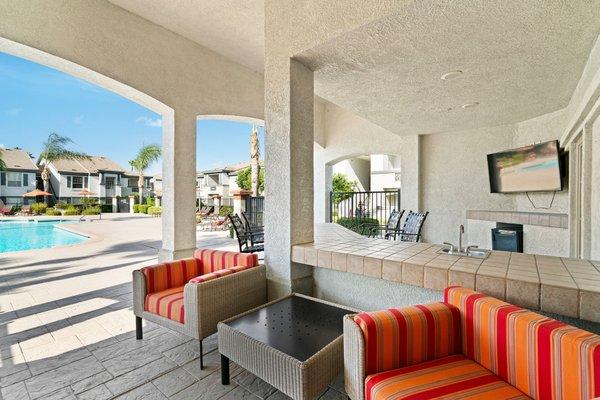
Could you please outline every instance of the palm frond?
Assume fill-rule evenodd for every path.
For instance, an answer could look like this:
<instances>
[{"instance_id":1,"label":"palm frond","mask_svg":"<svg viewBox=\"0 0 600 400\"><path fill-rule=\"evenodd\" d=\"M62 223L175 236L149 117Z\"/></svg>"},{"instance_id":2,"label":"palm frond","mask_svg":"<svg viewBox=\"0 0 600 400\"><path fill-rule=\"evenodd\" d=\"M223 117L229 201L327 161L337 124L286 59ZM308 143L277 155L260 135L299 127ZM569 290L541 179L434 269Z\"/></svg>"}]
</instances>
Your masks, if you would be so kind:
<instances>
[{"instance_id":1,"label":"palm frond","mask_svg":"<svg viewBox=\"0 0 600 400\"><path fill-rule=\"evenodd\" d=\"M148 168L151 164L159 160L161 156L161 147L156 144L151 144L142 147L139 151L135 159L128 162L141 176L143 174L144 170Z\"/></svg>"},{"instance_id":2,"label":"palm frond","mask_svg":"<svg viewBox=\"0 0 600 400\"><path fill-rule=\"evenodd\" d=\"M44 143L43 148L38 159L38 163L43 160L47 162L51 162L63 159L88 159L90 158L86 153L78 152L67 149L67 145L73 143L72 139L68 137L59 135L56 133L51 133L48 138Z\"/></svg>"},{"instance_id":3,"label":"palm frond","mask_svg":"<svg viewBox=\"0 0 600 400\"><path fill-rule=\"evenodd\" d=\"M6 164L5 162L2 158L2 149L0 149L0 171L2 171L6 170Z\"/></svg>"}]
</instances>

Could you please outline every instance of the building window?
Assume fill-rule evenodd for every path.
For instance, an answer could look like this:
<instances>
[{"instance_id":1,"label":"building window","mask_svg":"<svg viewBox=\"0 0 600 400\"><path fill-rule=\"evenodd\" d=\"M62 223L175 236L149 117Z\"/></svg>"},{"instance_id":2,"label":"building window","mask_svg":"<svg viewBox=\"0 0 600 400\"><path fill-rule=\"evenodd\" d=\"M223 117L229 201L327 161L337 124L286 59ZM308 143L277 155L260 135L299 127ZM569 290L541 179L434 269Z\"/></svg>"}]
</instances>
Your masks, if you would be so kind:
<instances>
[{"instance_id":1,"label":"building window","mask_svg":"<svg viewBox=\"0 0 600 400\"><path fill-rule=\"evenodd\" d=\"M113 177L107 177L105 181L105 186L107 190L111 190L114 189L115 185L115 178Z\"/></svg>"},{"instance_id":2,"label":"building window","mask_svg":"<svg viewBox=\"0 0 600 400\"><path fill-rule=\"evenodd\" d=\"M128 187L131 188L136 188L138 187L137 183L137 179L135 178L129 178L128 181Z\"/></svg>"},{"instance_id":3,"label":"building window","mask_svg":"<svg viewBox=\"0 0 600 400\"><path fill-rule=\"evenodd\" d=\"M84 186L83 181L83 177L79 176L73 176L72 179L72 188L75 189L83 189Z\"/></svg>"},{"instance_id":4,"label":"building window","mask_svg":"<svg viewBox=\"0 0 600 400\"><path fill-rule=\"evenodd\" d=\"M7 186L10 187L21 187L22 185L22 175L21 173L13 172L7 172Z\"/></svg>"}]
</instances>

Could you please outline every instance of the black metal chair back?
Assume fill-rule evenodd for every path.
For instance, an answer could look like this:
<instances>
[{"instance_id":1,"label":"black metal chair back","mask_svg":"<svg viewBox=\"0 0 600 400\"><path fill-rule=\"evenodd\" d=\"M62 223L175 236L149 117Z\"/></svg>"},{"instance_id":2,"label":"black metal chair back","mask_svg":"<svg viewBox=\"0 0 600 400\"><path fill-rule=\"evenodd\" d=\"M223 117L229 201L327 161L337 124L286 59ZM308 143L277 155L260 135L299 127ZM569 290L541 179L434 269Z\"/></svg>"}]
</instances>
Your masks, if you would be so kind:
<instances>
[{"instance_id":1,"label":"black metal chair back","mask_svg":"<svg viewBox=\"0 0 600 400\"><path fill-rule=\"evenodd\" d=\"M235 215L229 214L228 217L234 230L239 244L240 252L243 252L244 248L247 247L248 237L244 224L238 215L236 213Z\"/></svg>"},{"instance_id":2,"label":"black metal chair back","mask_svg":"<svg viewBox=\"0 0 600 400\"><path fill-rule=\"evenodd\" d=\"M422 213L414 212L410 210L405 220L403 228L401 231L400 240L407 242L417 242L420 240L421 232L424 222L429 212Z\"/></svg>"},{"instance_id":3,"label":"black metal chair back","mask_svg":"<svg viewBox=\"0 0 600 400\"><path fill-rule=\"evenodd\" d=\"M389 235L393 235L398 231L401 221L402 215L404 214L404 210L396 211L398 210L392 210L386 224L385 236L387 237Z\"/></svg>"}]
</instances>

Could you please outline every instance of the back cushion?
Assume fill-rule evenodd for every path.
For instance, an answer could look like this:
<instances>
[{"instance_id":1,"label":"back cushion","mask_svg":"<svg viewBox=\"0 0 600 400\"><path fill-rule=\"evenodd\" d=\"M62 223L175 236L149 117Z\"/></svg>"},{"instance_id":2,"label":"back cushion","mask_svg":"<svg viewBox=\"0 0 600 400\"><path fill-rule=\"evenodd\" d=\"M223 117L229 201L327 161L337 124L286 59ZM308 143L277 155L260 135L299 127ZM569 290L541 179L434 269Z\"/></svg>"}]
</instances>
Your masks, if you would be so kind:
<instances>
[{"instance_id":1,"label":"back cushion","mask_svg":"<svg viewBox=\"0 0 600 400\"><path fill-rule=\"evenodd\" d=\"M366 363L366 374L372 374L419 363L454 354L460 354L461 350L460 319L460 312L456 307L442 303L434 303L425 305L357 314L354 319L362 331L365 343Z\"/></svg>"},{"instance_id":2,"label":"back cushion","mask_svg":"<svg viewBox=\"0 0 600 400\"><path fill-rule=\"evenodd\" d=\"M201 261L202 267L202 274L205 274L213 272L226 268L240 266L250 268L258 265L258 254L249 254L234 252L222 251L210 249L198 249L194 254L195 258Z\"/></svg>"},{"instance_id":3,"label":"back cushion","mask_svg":"<svg viewBox=\"0 0 600 400\"><path fill-rule=\"evenodd\" d=\"M589 399L600 396L600 336L588 332L468 289L457 287L452 287L445 290L444 301L459 308L461 314L463 353L468 357L479 363L533 398L542 400L551 399Z\"/></svg>"},{"instance_id":4,"label":"back cushion","mask_svg":"<svg viewBox=\"0 0 600 400\"><path fill-rule=\"evenodd\" d=\"M201 274L201 265L196 258L189 258L160 264L153 266L142 268L141 270L146 279L146 294L153 293L176 287L183 286L191 279Z\"/></svg>"}]
</instances>

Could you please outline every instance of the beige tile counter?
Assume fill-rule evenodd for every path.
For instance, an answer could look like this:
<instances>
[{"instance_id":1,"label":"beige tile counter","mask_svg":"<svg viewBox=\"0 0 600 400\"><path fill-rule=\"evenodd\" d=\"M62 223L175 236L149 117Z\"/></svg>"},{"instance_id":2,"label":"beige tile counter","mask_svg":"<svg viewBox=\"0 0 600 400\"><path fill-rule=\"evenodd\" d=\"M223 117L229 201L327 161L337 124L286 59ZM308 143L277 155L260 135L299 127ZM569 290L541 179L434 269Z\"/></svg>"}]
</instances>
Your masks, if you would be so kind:
<instances>
[{"instance_id":1,"label":"beige tile counter","mask_svg":"<svg viewBox=\"0 0 600 400\"><path fill-rule=\"evenodd\" d=\"M440 290L450 285L459 285L477 290L520 306L593 321L600 322L600 261L593 261L498 251L493 251L486 260L437 253L443 247L437 244L397 242L364 237L335 224L317 224L315 228L315 242L292 246L292 258L294 262L351 273L433 289Z\"/></svg>"}]
</instances>

